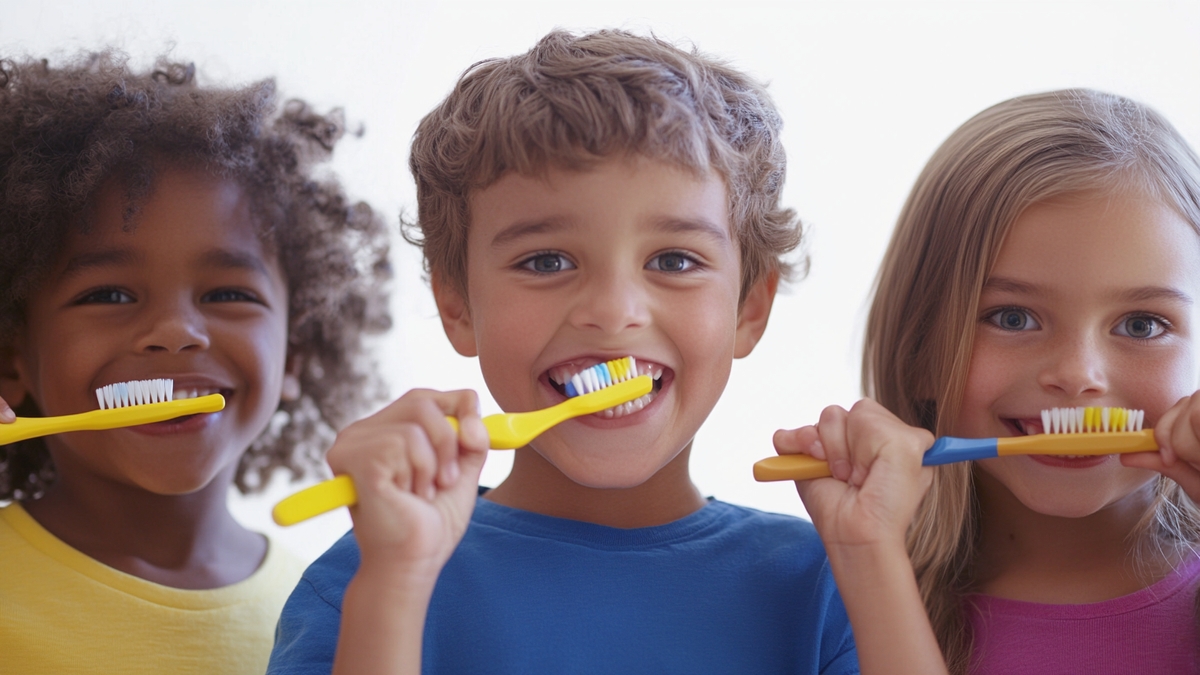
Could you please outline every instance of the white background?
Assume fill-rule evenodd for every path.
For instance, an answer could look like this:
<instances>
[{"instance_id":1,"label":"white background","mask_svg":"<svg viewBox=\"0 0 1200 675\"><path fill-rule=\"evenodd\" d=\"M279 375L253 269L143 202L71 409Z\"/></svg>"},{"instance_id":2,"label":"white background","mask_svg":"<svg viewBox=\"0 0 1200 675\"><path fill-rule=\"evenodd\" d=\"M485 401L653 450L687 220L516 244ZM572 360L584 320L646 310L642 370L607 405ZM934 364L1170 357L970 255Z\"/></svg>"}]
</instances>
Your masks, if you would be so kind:
<instances>
[{"instance_id":1,"label":"white background","mask_svg":"<svg viewBox=\"0 0 1200 675\"><path fill-rule=\"evenodd\" d=\"M696 438L692 464L694 480L705 494L763 509L804 514L791 484L756 484L749 470L755 460L773 454L769 439L774 429L812 422L827 404L850 405L858 396L860 338L869 287L892 225L913 180L932 151L955 127L985 107L1018 94L1077 85L1105 89L1143 100L1166 114L1193 144L1200 144L1200 2L1003 2L976 0L949 2L759 2L754 0L599 2L414 2L374 0L308 1L0 0L0 56L52 57L110 44L125 48L142 67L163 51L198 65L204 83L235 84L275 76L284 95L304 97L322 109L343 106L352 125L364 124L366 136L343 141L333 165L352 194L370 201L392 223L415 210L414 190L407 169L407 143L420 117L444 96L462 71L477 60L523 52L551 28L621 27L700 47L767 82L786 123L784 140L791 160L784 200L808 222L812 273L777 300L771 326L753 355L736 364L726 394ZM395 395L412 387L480 389L486 413L495 411L473 361L455 355L442 334L415 252L396 238L393 333L378 344L383 371ZM332 514L282 532L269 523L269 506L295 487L276 481L265 496L230 498L235 515L252 527L275 534L304 558L313 559L350 525L346 513ZM497 484L508 471L508 455L492 453L482 482Z\"/></svg>"}]
</instances>

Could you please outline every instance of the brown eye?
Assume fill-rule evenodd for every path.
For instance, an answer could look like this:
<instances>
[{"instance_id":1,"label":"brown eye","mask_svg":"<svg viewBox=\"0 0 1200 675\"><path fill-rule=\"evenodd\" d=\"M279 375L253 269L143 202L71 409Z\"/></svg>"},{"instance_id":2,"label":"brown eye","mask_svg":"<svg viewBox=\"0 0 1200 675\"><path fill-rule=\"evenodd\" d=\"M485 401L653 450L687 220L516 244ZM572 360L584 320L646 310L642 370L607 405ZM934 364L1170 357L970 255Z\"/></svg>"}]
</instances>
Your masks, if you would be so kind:
<instances>
[{"instance_id":1,"label":"brown eye","mask_svg":"<svg viewBox=\"0 0 1200 675\"><path fill-rule=\"evenodd\" d=\"M692 257L680 252L668 252L657 255L648 263L646 267L652 270L673 273L678 273L688 271L696 267L698 263Z\"/></svg>"}]
</instances>

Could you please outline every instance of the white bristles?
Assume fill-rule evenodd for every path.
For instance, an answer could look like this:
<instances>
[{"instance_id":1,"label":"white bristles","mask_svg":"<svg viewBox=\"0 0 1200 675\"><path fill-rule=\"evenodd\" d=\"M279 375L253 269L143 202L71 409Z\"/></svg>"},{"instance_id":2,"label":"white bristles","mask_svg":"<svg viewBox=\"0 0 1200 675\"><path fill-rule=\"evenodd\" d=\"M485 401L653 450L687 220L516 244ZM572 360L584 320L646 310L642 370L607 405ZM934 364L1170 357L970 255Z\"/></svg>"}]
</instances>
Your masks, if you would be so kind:
<instances>
[{"instance_id":1,"label":"white bristles","mask_svg":"<svg viewBox=\"0 0 1200 675\"><path fill-rule=\"evenodd\" d=\"M1112 407L1077 407L1073 408L1054 408L1041 411L1043 433L1049 434L1072 433L1099 433L1133 431L1142 431L1145 411L1141 410Z\"/></svg>"},{"instance_id":2,"label":"white bristles","mask_svg":"<svg viewBox=\"0 0 1200 675\"><path fill-rule=\"evenodd\" d=\"M174 383L172 379L154 379L110 384L96 390L97 399L101 410L111 409L169 401L173 400L173 391Z\"/></svg>"},{"instance_id":3,"label":"white bristles","mask_svg":"<svg viewBox=\"0 0 1200 675\"><path fill-rule=\"evenodd\" d=\"M572 376L569 381L568 396L576 396L591 393L637 376L637 369L633 356L594 365Z\"/></svg>"}]
</instances>

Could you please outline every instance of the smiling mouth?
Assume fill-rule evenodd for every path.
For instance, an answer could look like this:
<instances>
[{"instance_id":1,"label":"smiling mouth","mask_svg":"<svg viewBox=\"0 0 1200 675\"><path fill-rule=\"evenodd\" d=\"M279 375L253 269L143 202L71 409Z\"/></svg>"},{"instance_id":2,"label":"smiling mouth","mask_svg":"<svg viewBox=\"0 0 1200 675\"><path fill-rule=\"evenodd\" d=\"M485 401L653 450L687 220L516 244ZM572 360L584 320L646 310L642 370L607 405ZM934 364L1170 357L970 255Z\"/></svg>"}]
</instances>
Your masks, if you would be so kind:
<instances>
[{"instance_id":1,"label":"smiling mouth","mask_svg":"<svg viewBox=\"0 0 1200 675\"><path fill-rule=\"evenodd\" d=\"M634 400L592 414L603 419L613 419L627 416L642 410L654 400L663 386L663 374L670 370L662 365L650 362L635 360L637 375L649 375L653 381L653 387L650 392ZM586 359L559 365L547 370L546 377L551 387L564 397L569 397L565 386L574 376L603 361L600 359Z\"/></svg>"}]
</instances>

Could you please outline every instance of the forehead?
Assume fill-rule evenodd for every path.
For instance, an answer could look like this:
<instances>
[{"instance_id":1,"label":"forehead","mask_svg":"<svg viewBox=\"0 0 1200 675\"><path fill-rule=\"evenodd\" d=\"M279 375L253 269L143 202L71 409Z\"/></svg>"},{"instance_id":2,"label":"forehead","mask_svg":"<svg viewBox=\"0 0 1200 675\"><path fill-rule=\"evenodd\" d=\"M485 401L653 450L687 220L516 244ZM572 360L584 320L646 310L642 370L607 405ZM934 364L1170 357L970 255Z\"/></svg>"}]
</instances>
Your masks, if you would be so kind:
<instances>
[{"instance_id":1,"label":"forehead","mask_svg":"<svg viewBox=\"0 0 1200 675\"><path fill-rule=\"evenodd\" d=\"M1191 290L1200 285L1200 235L1175 209L1160 200L1134 190L1112 191L1095 190L1059 197L1032 205L1015 221L1005 239L991 277L1018 277L1031 283L1048 286L1074 286L1082 290L1149 285L1185 286Z\"/></svg>"},{"instance_id":2,"label":"forehead","mask_svg":"<svg viewBox=\"0 0 1200 675\"><path fill-rule=\"evenodd\" d=\"M89 268L109 266L158 266L207 264L218 266L249 266L264 271L278 272L278 258L264 242L252 210L251 200L240 184L231 179L214 176L201 170L165 168L155 174L152 190L148 196L133 202L121 180L108 180L95 194L89 210L86 229L71 231L58 258L57 272L61 275L70 275ZM134 203L137 207L131 218L126 216Z\"/></svg>"},{"instance_id":3,"label":"forehead","mask_svg":"<svg viewBox=\"0 0 1200 675\"><path fill-rule=\"evenodd\" d=\"M473 192L469 199L471 217L469 238L473 243L489 246L506 244L527 236L558 231L614 231L650 225L667 230L694 229L732 241L728 194L724 178L712 171L703 174L654 160L635 157L606 159L584 170L552 168L537 176L508 173L488 187Z\"/></svg>"}]
</instances>

